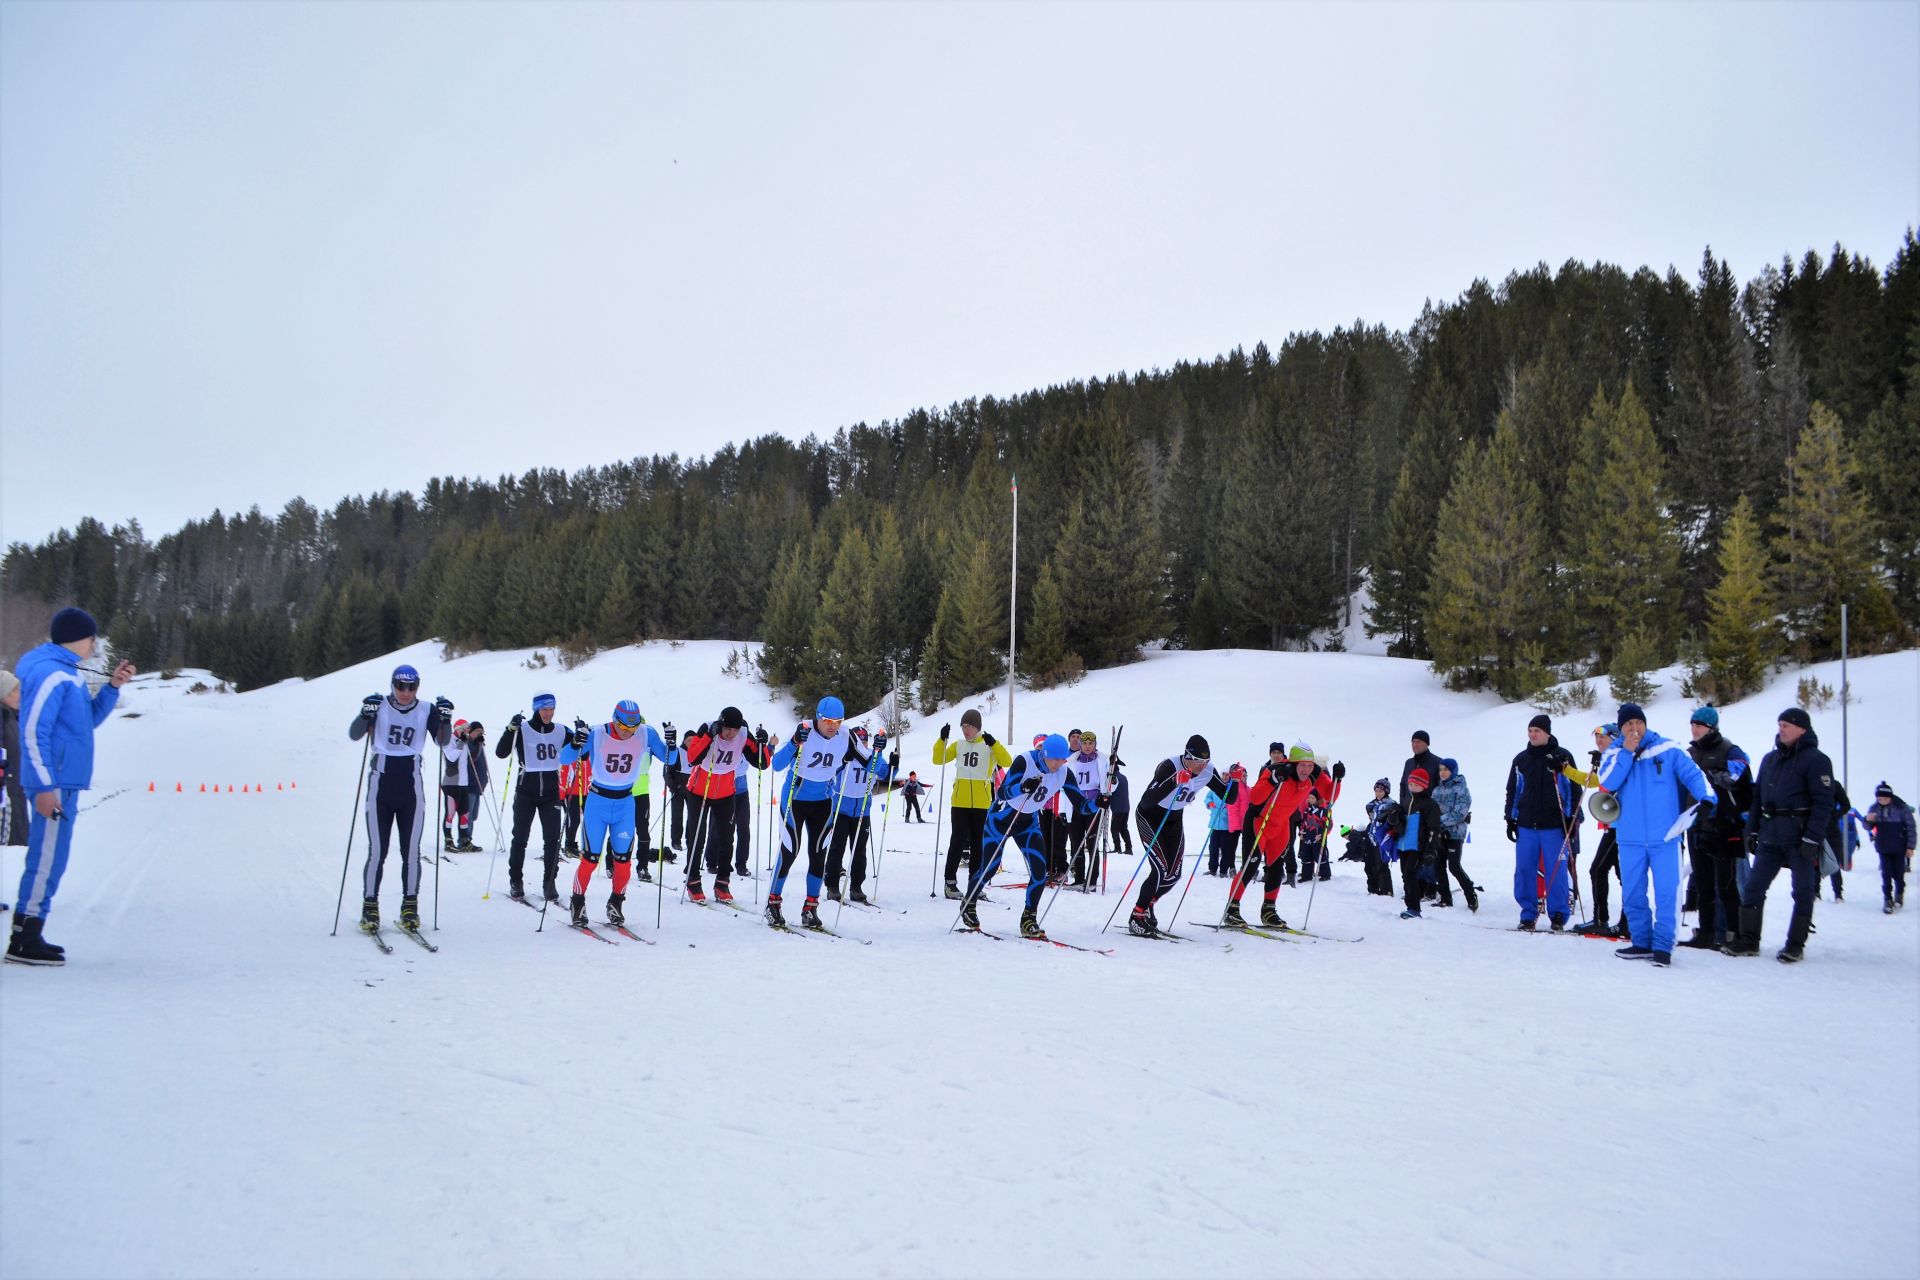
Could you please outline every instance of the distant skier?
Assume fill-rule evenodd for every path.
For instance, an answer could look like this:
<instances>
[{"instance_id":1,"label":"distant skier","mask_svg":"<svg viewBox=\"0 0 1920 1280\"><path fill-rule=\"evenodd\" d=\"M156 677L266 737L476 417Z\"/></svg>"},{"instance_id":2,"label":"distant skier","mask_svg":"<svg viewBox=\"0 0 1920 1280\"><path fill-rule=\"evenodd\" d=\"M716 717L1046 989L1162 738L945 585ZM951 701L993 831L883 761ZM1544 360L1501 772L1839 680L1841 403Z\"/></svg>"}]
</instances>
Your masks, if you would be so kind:
<instances>
[{"instance_id":1,"label":"distant skier","mask_svg":"<svg viewBox=\"0 0 1920 1280\"><path fill-rule=\"evenodd\" d=\"M1012 843L1025 858L1029 874L1020 929L1025 938L1045 938L1038 920L1038 903L1046 886L1047 856L1039 813L1061 796L1077 812L1087 812L1107 803L1105 796L1086 797L1074 783L1066 767L1071 751L1062 734L1045 735L1039 746L1013 760L1000 783L983 828L984 853L963 902L960 916L966 928L978 930L977 900L1003 860L1005 844Z\"/></svg>"},{"instance_id":2,"label":"distant skier","mask_svg":"<svg viewBox=\"0 0 1920 1280\"><path fill-rule=\"evenodd\" d=\"M867 865L874 788L884 788L891 780L899 764L898 749L888 752L885 732L873 740L867 762L850 755L843 764L835 789L835 818L827 866L826 883L828 898L839 901L843 871L848 865L847 851L851 847L849 900L859 904L869 902L863 888ZM867 739L867 729L856 728L854 737L864 745Z\"/></svg>"},{"instance_id":3,"label":"distant skier","mask_svg":"<svg viewBox=\"0 0 1920 1280\"><path fill-rule=\"evenodd\" d=\"M466 761L469 779L469 801L470 807L469 838L463 842L457 852L479 852L482 848L471 839L472 820L477 819L485 812L485 804L489 796L490 780L484 725L479 720L470 720L458 732L466 746Z\"/></svg>"},{"instance_id":4,"label":"distant skier","mask_svg":"<svg viewBox=\"0 0 1920 1280\"><path fill-rule=\"evenodd\" d=\"M1135 817L1145 845L1149 866L1129 921L1129 931L1142 936L1156 936L1160 929L1152 907L1179 881L1184 853L1183 810L1205 789L1231 801L1238 785L1220 777L1212 767L1209 744L1198 733L1189 738L1182 754L1161 761L1136 808Z\"/></svg>"},{"instance_id":5,"label":"distant skier","mask_svg":"<svg viewBox=\"0 0 1920 1280\"><path fill-rule=\"evenodd\" d=\"M451 738L453 704L446 698L436 698L431 707L417 697L421 678L411 665L402 665L393 670L389 695L369 694L349 729L350 741L372 736L365 815L369 844L363 876L363 905L360 928L370 934L379 928L378 896L389 845L397 825L403 861L403 896L397 924L403 929L419 930L417 898L420 880L420 850L428 808L422 773L422 755L429 740L443 748Z\"/></svg>"},{"instance_id":6,"label":"distant skier","mask_svg":"<svg viewBox=\"0 0 1920 1280\"><path fill-rule=\"evenodd\" d=\"M470 743L466 734L466 720L454 721L449 739L442 751L441 791L444 799L442 851L447 852L470 850L473 806L472 772L469 759Z\"/></svg>"},{"instance_id":7,"label":"distant skier","mask_svg":"<svg viewBox=\"0 0 1920 1280\"><path fill-rule=\"evenodd\" d=\"M994 769L1011 767L1012 757L1007 747L983 731L980 712L969 708L960 718L961 741L955 743L949 739L951 724L943 724L933 750L934 765L954 764L954 777L950 798L951 833L944 868L946 897L957 900L962 896L957 879L962 861L966 863L970 885L987 855L982 846L986 815L994 800Z\"/></svg>"},{"instance_id":8,"label":"distant skier","mask_svg":"<svg viewBox=\"0 0 1920 1280\"><path fill-rule=\"evenodd\" d=\"M588 923L585 895L603 852L609 861L612 886L606 909L609 924L624 925L624 899L631 872L631 857L636 837L635 782L644 773L640 761L654 757L664 762L669 756L664 744L642 718L637 704L630 699L619 701L609 722L575 734L562 750L561 763L591 770L591 786L583 804L582 831L584 841L570 901L572 923L583 926Z\"/></svg>"},{"instance_id":9,"label":"distant skier","mask_svg":"<svg viewBox=\"0 0 1920 1280\"><path fill-rule=\"evenodd\" d=\"M543 895L548 902L558 901L557 876L561 824L559 774L560 753L571 734L554 720L557 704L554 693L544 691L534 694L531 717L515 712L494 748L497 759L513 757L517 773L512 810L512 836L509 853L509 895L516 900L525 899L523 873L526 850L535 816L540 820L543 839Z\"/></svg>"},{"instance_id":10,"label":"distant skier","mask_svg":"<svg viewBox=\"0 0 1920 1280\"><path fill-rule=\"evenodd\" d=\"M687 896L698 904L706 901L701 881L702 865L712 869L715 879L715 899L725 904L734 901L730 888L733 848L734 794L739 778L738 764L743 757L756 769L768 767L768 743L748 732L743 714L737 707L727 706L711 724L703 725L683 739L685 758L691 769L686 789L694 804L692 838L685 865Z\"/></svg>"},{"instance_id":11,"label":"distant skier","mask_svg":"<svg viewBox=\"0 0 1920 1280\"><path fill-rule=\"evenodd\" d=\"M917 772L911 770L901 789L906 807L903 822L925 824L920 801L925 792L925 788L918 778Z\"/></svg>"},{"instance_id":12,"label":"distant skier","mask_svg":"<svg viewBox=\"0 0 1920 1280\"><path fill-rule=\"evenodd\" d=\"M806 896L800 917L803 927L821 928L817 910L824 883L827 843L831 833L834 784L848 755L866 761L872 753L857 744L844 726L844 707L839 697L827 696L819 701L813 721L800 721L790 741L775 752L771 768L789 771L782 790L781 854L764 911L769 925L783 928L782 897L785 883L803 848L807 857Z\"/></svg>"}]
</instances>

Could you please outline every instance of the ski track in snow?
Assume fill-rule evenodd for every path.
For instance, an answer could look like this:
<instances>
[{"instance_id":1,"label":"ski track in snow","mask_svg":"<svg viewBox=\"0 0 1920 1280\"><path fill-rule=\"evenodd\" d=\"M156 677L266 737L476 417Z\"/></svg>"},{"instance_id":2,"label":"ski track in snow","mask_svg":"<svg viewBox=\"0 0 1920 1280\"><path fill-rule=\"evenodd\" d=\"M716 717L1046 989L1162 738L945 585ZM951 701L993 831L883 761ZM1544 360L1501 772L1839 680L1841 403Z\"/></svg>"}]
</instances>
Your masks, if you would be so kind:
<instances>
[{"instance_id":1,"label":"ski track in snow","mask_svg":"<svg viewBox=\"0 0 1920 1280\"><path fill-rule=\"evenodd\" d=\"M1372 777L1397 774L1411 727L1432 729L1439 754L1459 756L1478 803L1467 868L1487 890L1477 917L1460 907L1407 923L1345 863L1313 893L1312 926L1359 945L1127 945L1108 957L948 936L954 903L928 897L935 826L888 823L878 913L846 911L840 931L877 944L773 938L750 917L686 906L635 882L628 925L661 945L605 947L505 902L504 854L486 901L487 854L457 855L422 885L432 955L398 937L384 956L353 929L362 845L358 825L339 937L328 937L360 752L343 733L358 701L404 659L496 732L537 686L557 689L563 718L600 718L620 695L686 730L730 701L784 736L793 717L762 688L720 676L726 644L623 649L569 673L524 670L524 652L442 661L429 645L317 681L221 698L143 679L101 733L96 794L135 789L83 817L48 932L74 956L65 970L0 969L0 1273L8 1276L1197 1275L1910 1276L1920 1271L1920 907L1885 918L1866 851L1843 904L1821 903L1805 965L1679 952L1671 971L1615 961L1604 943L1491 931L1515 919L1498 789L1531 709L1441 691L1421 664L1342 654L1166 654L1019 702L1023 732L1129 719L1124 752L1137 796L1159 754L1204 731L1223 760L1257 760L1270 738L1303 736L1352 768L1335 820L1357 821ZM1913 799L1915 654L1855 662L1854 793L1859 802L1882 775ZM1055 937L1093 946L1116 897L1064 893L1047 921ZM1758 756L1792 679L1724 713L1728 734ZM957 714L917 718L904 750L931 788L933 734ZM1684 738L1685 703L1669 692L1650 707L1655 729ZM1200 877L1181 917L1219 911L1225 882ZM1770 897L1766 956L1785 932L1785 880ZM1592 712L1562 723L1561 741L1582 755ZM268 784L267 795L198 794L213 781ZM399 863L389 860L382 916L397 912ZM1281 891L1281 913L1301 923L1305 888ZM1199 809L1187 819L1188 857L1204 856ZM589 896L598 923L608 883L602 870ZM1837 758L1837 714L1816 719Z\"/></svg>"}]
</instances>

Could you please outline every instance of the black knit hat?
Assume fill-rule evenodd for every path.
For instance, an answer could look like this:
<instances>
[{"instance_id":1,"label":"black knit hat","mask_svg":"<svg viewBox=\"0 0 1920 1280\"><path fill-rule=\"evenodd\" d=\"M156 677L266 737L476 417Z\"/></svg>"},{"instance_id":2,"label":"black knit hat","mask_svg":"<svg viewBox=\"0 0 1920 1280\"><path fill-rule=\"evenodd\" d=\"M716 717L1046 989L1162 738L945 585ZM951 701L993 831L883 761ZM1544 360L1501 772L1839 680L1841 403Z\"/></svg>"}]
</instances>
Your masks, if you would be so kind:
<instances>
[{"instance_id":1,"label":"black knit hat","mask_svg":"<svg viewBox=\"0 0 1920 1280\"><path fill-rule=\"evenodd\" d=\"M1777 718L1778 722L1795 725L1804 731L1810 731L1812 727L1810 718L1807 712L1798 706L1792 706L1783 711Z\"/></svg>"},{"instance_id":2,"label":"black knit hat","mask_svg":"<svg viewBox=\"0 0 1920 1280\"><path fill-rule=\"evenodd\" d=\"M1411 740L1423 742L1431 745L1431 740L1430 735L1423 729L1416 729L1411 736Z\"/></svg>"},{"instance_id":3,"label":"black knit hat","mask_svg":"<svg viewBox=\"0 0 1920 1280\"><path fill-rule=\"evenodd\" d=\"M1552 733L1552 722L1549 714L1541 713L1532 717L1528 723L1529 730L1537 728L1548 733Z\"/></svg>"}]
</instances>

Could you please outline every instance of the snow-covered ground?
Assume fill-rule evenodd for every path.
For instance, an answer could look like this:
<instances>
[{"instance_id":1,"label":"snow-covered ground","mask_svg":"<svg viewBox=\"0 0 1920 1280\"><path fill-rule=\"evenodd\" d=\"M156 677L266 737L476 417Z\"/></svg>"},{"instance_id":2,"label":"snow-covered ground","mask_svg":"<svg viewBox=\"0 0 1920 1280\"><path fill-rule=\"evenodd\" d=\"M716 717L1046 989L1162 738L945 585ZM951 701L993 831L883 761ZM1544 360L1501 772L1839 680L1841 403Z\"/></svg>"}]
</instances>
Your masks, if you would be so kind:
<instances>
[{"instance_id":1,"label":"snow-covered ground","mask_svg":"<svg viewBox=\"0 0 1920 1280\"><path fill-rule=\"evenodd\" d=\"M1099 933L1118 896L1060 895L1048 928L1112 956L947 934L952 904L929 897L936 828L887 819L879 914L847 909L840 928L873 944L771 934L750 917L678 905L634 892L630 916L659 946L603 946L508 902L482 853L439 868L437 956L398 938L389 957L352 931L352 886L340 936L330 937L360 753L344 734L358 702L401 659L495 730L541 686L557 690L563 717L602 718L621 695L685 727L731 703L785 731L788 701L721 673L725 644L617 650L571 672L526 670L522 652L442 660L430 644L320 680L225 696L143 678L101 734L99 773L48 932L72 955L65 970L0 968L0 1275L12 1276L1217 1275L1911 1276L1920 1272L1920 909L1883 917L1867 853L1846 903L1822 905L1805 965L1681 952L1671 971L1617 962L1606 944L1516 933L1498 785L1532 709L1443 691L1421 664L1353 654L1168 653L1018 702L1020 732L1124 723L1136 793L1156 759L1201 731L1224 763L1300 737L1352 769L1336 821L1356 821L1371 778L1398 774L1411 729L1427 728L1480 792L1468 868L1487 890L1482 907L1402 923L1346 863L1312 897L1311 928L1363 942L1146 941ZM1850 772L1861 801L1882 776L1915 797L1918 654L1855 662ZM1758 755L1794 686L1791 675L1724 715L1728 734ZM1649 707L1654 729L1684 738L1687 705L1667 691ZM904 748L927 780L937 717L917 717ZM1200 878L1180 919L1214 918L1224 882ZM1609 704L1560 726L1577 753ZM1769 955L1786 927L1784 881L1767 920ZM1000 894L986 923L1011 931L1015 895ZM1300 924L1309 895L1285 890L1281 911ZM1815 720L1837 758L1838 714Z\"/></svg>"}]
</instances>

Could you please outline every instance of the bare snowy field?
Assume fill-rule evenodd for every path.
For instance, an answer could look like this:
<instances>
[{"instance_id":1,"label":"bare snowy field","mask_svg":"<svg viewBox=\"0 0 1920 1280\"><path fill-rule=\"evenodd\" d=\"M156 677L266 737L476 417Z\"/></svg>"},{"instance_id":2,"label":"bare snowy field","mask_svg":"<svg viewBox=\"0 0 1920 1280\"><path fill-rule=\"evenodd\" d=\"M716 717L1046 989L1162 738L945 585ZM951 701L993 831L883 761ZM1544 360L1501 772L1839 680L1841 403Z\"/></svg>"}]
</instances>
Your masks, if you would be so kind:
<instances>
[{"instance_id":1,"label":"bare snowy field","mask_svg":"<svg viewBox=\"0 0 1920 1280\"><path fill-rule=\"evenodd\" d=\"M1169 654L1019 702L1021 733L1121 723L1136 794L1157 759L1201 731L1221 761L1259 759L1268 740L1305 738L1352 769L1335 820L1358 821L1368 781L1398 771L1414 727L1460 762L1480 801L1466 865L1487 891L1482 904L1403 923L1347 863L1315 893L1310 928L1361 942L1224 941L1192 925L1180 945L1099 933L1117 897L1062 894L1047 922L1054 935L1113 955L946 934L952 904L929 898L935 828L887 820L879 912L845 911L842 940L774 935L748 916L663 903L635 886L629 920L658 946L598 944L504 899L504 857L487 901L488 855L460 855L439 870L437 956L396 937L389 957L352 930L352 885L340 936L329 937L360 752L344 735L359 700L401 659L494 731L541 686L558 691L562 717L603 718L621 695L685 728L731 701L784 734L793 718L759 686L721 676L725 644L615 651L572 673L525 670L520 652L441 662L431 645L319 681L224 697L142 679L102 731L101 766L48 931L73 957L65 970L0 969L0 1275L29 1276L974 1276L1350 1275L1897 1276L1920 1274L1920 909L1883 917L1868 852L1845 904L1822 903L1805 965L1680 952L1671 971L1617 962L1604 943L1516 933L1498 787L1531 709L1441 691L1421 664L1353 655ZM1856 662L1851 777L1863 807L1879 777L1915 798L1916 654ZM1727 734L1758 757L1793 686L1789 677L1725 715ZM1649 706L1654 729L1684 739L1687 705L1670 691ZM1200 877L1180 920L1216 918L1225 882ZM930 784L933 717L917 719L904 750ZM1559 727L1578 755L1606 706ZM983 923L1010 934L1018 895L1001 893ZM1769 957L1787 923L1782 880L1766 928ZM1281 911L1298 926L1309 910L1305 891L1283 890ZM1837 759L1837 713L1815 721Z\"/></svg>"}]
</instances>

